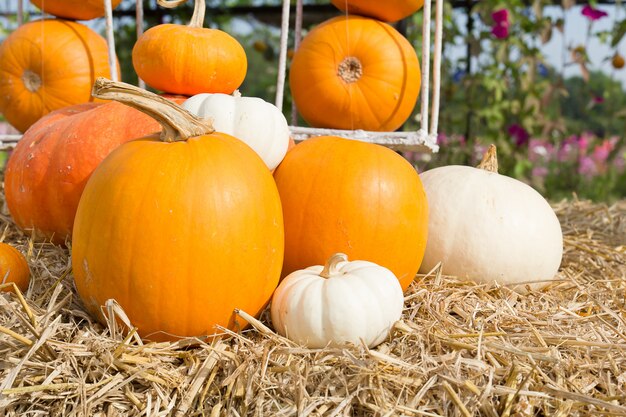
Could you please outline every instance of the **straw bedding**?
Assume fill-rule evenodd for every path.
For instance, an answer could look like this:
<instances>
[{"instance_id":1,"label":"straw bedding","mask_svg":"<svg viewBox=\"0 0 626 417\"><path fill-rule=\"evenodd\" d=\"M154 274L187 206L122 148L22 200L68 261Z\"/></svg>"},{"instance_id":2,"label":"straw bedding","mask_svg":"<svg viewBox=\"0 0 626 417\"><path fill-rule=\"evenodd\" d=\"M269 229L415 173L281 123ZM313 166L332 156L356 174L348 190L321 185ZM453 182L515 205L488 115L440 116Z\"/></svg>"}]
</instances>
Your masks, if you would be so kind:
<instances>
[{"instance_id":1,"label":"straw bedding","mask_svg":"<svg viewBox=\"0 0 626 417\"><path fill-rule=\"evenodd\" d=\"M387 342L373 350L358 346L308 350L272 333L267 311L255 327L238 334L228 332L219 340L187 340L176 343L143 343L131 330L116 323L124 320L123 311L113 304L107 307L114 317L106 327L93 322L82 309L72 283L71 264L67 250L48 244L34 243L16 229L5 211L0 217L1 238L27 253L34 278L24 300L13 294L0 294L0 415L13 416L433 416L579 416L626 415L626 201L609 206L574 200L553 205L564 227L565 251L558 281L543 291L520 295L504 287L471 285L443 275L437 270L419 277L407 292L404 315Z\"/></svg>"}]
</instances>

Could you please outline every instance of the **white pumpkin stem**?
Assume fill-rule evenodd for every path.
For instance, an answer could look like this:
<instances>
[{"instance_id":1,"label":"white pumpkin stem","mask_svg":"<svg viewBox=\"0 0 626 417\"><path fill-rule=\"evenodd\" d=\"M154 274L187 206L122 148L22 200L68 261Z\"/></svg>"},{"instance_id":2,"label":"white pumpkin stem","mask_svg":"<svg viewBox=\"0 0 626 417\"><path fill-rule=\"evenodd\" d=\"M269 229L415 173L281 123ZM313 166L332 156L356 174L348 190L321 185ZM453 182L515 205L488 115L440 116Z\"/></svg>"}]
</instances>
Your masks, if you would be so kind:
<instances>
[{"instance_id":1,"label":"white pumpkin stem","mask_svg":"<svg viewBox=\"0 0 626 417\"><path fill-rule=\"evenodd\" d=\"M161 140L166 142L184 141L190 138L210 134L215 131L210 120L201 119L170 100L130 84L112 81L99 76L95 81L92 91L93 97L106 100L114 100L134 108L150 116L162 125Z\"/></svg>"},{"instance_id":2,"label":"white pumpkin stem","mask_svg":"<svg viewBox=\"0 0 626 417\"><path fill-rule=\"evenodd\" d=\"M346 254L340 253L336 253L329 258L326 263L323 269L319 275L324 278L328 279L329 278L337 273L337 265L341 262L347 262L348 258Z\"/></svg>"},{"instance_id":3,"label":"white pumpkin stem","mask_svg":"<svg viewBox=\"0 0 626 417\"><path fill-rule=\"evenodd\" d=\"M477 168L496 173L498 172L498 168L497 151L495 145L491 144L486 152Z\"/></svg>"},{"instance_id":4,"label":"white pumpkin stem","mask_svg":"<svg viewBox=\"0 0 626 417\"><path fill-rule=\"evenodd\" d=\"M190 22L188 26L190 27L201 28L203 27L206 8L205 0L195 0L194 7L194 11ZM174 8L187 1L188 0L157 0L158 5L167 8Z\"/></svg>"}]
</instances>

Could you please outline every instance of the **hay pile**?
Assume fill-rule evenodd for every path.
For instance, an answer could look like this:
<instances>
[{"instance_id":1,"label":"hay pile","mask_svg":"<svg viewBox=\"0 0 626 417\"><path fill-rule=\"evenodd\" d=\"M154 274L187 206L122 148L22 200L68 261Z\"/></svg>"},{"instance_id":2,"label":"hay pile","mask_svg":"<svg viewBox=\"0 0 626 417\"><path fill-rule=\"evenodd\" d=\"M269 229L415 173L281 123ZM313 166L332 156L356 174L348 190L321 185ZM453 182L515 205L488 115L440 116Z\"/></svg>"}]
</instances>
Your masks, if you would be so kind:
<instances>
[{"instance_id":1,"label":"hay pile","mask_svg":"<svg viewBox=\"0 0 626 417\"><path fill-rule=\"evenodd\" d=\"M34 244L17 231L6 214L0 218L2 238L28 253L34 279L24 300L9 294L0 296L0 415L13 416L277 416L543 416L626 415L626 202L608 206L576 201L555 204L565 234L565 254L558 282L545 291L522 296L503 287L470 285L435 272L418 278L407 293L403 321L397 325L392 338L374 350L359 346L313 350L303 349L261 327L215 341L189 340L177 343L144 344L128 329L96 325L82 310L72 284L71 265L67 251L47 244ZM270 324L266 313L260 322Z\"/></svg>"}]
</instances>

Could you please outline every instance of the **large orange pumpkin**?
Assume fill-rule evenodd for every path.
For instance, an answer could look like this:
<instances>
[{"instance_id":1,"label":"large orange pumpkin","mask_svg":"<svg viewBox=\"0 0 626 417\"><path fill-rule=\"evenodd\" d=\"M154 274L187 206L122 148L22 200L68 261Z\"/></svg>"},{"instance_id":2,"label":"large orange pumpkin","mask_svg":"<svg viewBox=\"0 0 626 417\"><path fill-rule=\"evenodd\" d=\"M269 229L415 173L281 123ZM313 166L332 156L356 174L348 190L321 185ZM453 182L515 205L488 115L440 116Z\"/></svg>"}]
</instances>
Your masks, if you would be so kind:
<instances>
[{"instance_id":1,"label":"large orange pumpkin","mask_svg":"<svg viewBox=\"0 0 626 417\"><path fill-rule=\"evenodd\" d=\"M31 22L21 26L7 37L0 47L0 111L9 123L23 132L40 118L51 111L67 106L92 101L91 88L96 77L110 74L106 41L94 31L79 23L56 19L47 19Z\"/></svg>"},{"instance_id":2,"label":"large orange pumpkin","mask_svg":"<svg viewBox=\"0 0 626 417\"><path fill-rule=\"evenodd\" d=\"M5 174L5 190L7 206L16 224L24 230L33 230L39 238L51 239L57 243L63 243L71 234L77 206L84 187L89 177L98 164L115 148L125 142L159 130L158 123L146 115L132 108L117 102L102 103L86 103L60 109L45 116L32 126L18 143L8 162ZM171 98L181 103L184 98Z\"/></svg>"},{"instance_id":3,"label":"large orange pumpkin","mask_svg":"<svg viewBox=\"0 0 626 417\"><path fill-rule=\"evenodd\" d=\"M387 22L395 22L411 15L423 7L423 0L387 0L383 1L379 0L331 0L331 3L341 10L346 11L351 14L366 16L378 19Z\"/></svg>"},{"instance_id":4,"label":"large orange pumpkin","mask_svg":"<svg viewBox=\"0 0 626 417\"><path fill-rule=\"evenodd\" d=\"M405 290L413 280L419 268L425 252L428 224L428 207L424 190L417 172L405 159L391 150L382 146L353 140L327 136L309 139L294 147L286 156L274 173L283 206L285 229L285 255L283 275L314 265L321 265L336 252L345 253L350 259L371 261L392 270Z\"/></svg>"},{"instance_id":5,"label":"large orange pumpkin","mask_svg":"<svg viewBox=\"0 0 626 417\"><path fill-rule=\"evenodd\" d=\"M0 286L1 290L8 292L12 291L12 286L2 284L15 283L21 291L26 291L30 281L30 269L25 257L18 249L6 243L0 243Z\"/></svg>"},{"instance_id":6,"label":"large orange pumpkin","mask_svg":"<svg viewBox=\"0 0 626 417\"><path fill-rule=\"evenodd\" d=\"M122 144L97 167L86 186L79 204L72 239L72 262L76 287L87 308L93 315L102 319L100 307L109 299L115 299L123 308L142 336L152 340L172 339L181 336L210 335L219 330L216 325L235 328L233 309L238 308L257 316L269 300L279 281L284 249L283 221L279 196L273 178L262 159L244 142L226 134L212 133L206 122L167 100L155 101L138 94L135 86L99 81L95 90L100 98L114 98L116 90L122 92L116 99L123 100L129 96L137 98L136 105L143 106L164 125L164 133Z\"/></svg>"},{"instance_id":7,"label":"large orange pumpkin","mask_svg":"<svg viewBox=\"0 0 626 417\"><path fill-rule=\"evenodd\" d=\"M390 25L373 19L356 16L332 18L311 31L304 39L294 56L290 72L290 85L293 98L301 115L311 126L328 128L391 131L398 129L412 113L420 91L421 77L417 55L410 43Z\"/></svg>"},{"instance_id":8,"label":"large orange pumpkin","mask_svg":"<svg viewBox=\"0 0 626 417\"><path fill-rule=\"evenodd\" d=\"M132 52L132 60L135 71L146 84L158 90L171 93L191 95L202 93L221 93L230 94L242 84L247 72L247 59L244 49L238 41L226 32L217 29L203 28L204 12L205 7L204 0L197 0L191 23L187 26L175 24L160 24L149 29L137 40Z\"/></svg>"},{"instance_id":9,"label":"large orange pumpkin","mask_svg":"<svg viewBox=\"0 0 626 417\"><path fill-rule=\"evenodd\" d=\"M90 20L104 16L105 13L103 0L30 0L33 4L43 11L58 17L75 20ZM112 8L117 7L121 2L121 0L111 0Z\"/></svg>"}]
</instances>

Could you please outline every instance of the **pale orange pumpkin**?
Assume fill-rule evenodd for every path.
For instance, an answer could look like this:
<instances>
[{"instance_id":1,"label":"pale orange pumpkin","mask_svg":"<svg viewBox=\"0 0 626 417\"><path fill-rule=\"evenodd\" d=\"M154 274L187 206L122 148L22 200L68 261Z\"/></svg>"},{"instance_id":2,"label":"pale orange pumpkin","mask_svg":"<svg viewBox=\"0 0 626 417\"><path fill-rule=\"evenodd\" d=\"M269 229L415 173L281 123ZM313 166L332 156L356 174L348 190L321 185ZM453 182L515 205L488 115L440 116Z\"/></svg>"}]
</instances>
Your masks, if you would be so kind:
<instances>
[{"instance_id":1,"label":"pale orange pumpkin","mask_svg":"<svg viewBox=\"0 0 626 417\"><path fill-rule=\"evenodd\" d=\"M334 253L341 252L353 259L366 260L388 268L397 276L404 291L415 277L425 252L428 226L428 206L425 193L418 174L411 164L395 152L382 146L349 139L328 136L309 139L292 148L273 174L281 197L285 227L285 253L283 276L309 266L322 264Z\"/></svg>"},{"instance_id":2,"label":"pale orange pumpkin","mask_svg":"<svg viewBox=\"0 0 626 417\"><path fill-rule=\"evenodd\" d=\"M8 36L0 46L0 111L9 123L19 130L23 132L40 118L51 111L68 106L93 101L90 92L96 77L110 74L107 43L103 38L91 29L79 23L57 19L45 19L24 24Z\"/></svg>"},{"instance_id":3,"label":"pale orange pumpkin","mask_svg":"<svg viewBox=\"0 0 626 417\"><path fill-rule=\"evenodd\" d=\"M7 292L12 291L12 286L2 284L15 283L22 292L27 290L30 279L30 273L29 266L23 254L16 248L6 243L0 243L0 289Z\"/></svg>"},{"instance_id":4,"label":"pale orange pumpkin","mask_svg":"<svg viewBox=\"0 0 626 417\"><path fill-rule=\"evenodd\" d=\"M122 143L158 131L159 124L148 116L126 105L116 102L79 104L62 108L44 116L28 129L11 154L5 171L4 182L7 206L17 226L33 235L37 240L43 238L62 245L71 236L74 217L82 191L89 177L98 164L114 149ZM175 102L182 103L185 99L181 97L171 97Z\"/></svg>"},{"instance_id":5,"label":"pale orange pumpkin","mask_svg":"<svg viewBox=\"0 0 626 417\"><path fill-rule=\"evenodd\" d=\"M46 13L62 18L77 20L89 20L101 17L105 15L104 4L104 0L32 0L30 2ZM111 0L113 10L121 3L121 0Z\"/></svg>"},{"instance_id":6,"label":"pale orange pumpkin","mask_svg":"<svg viewBox=\"0 0 626 417\"><path fill-rule=\"evenodd\" d=\"M360 129L378 131L392 131L398 129L410 116L415 106L420 89L421 79L418 57L410 42L389 25L373 19L355 16L333 18L313 29L304 39L294 56L290 71L290 89L299 112L310 125L315 127L345 129Z\"/></svg>"},{"instance_id":7,"label":"pale orange pumpkin","mask_svg":"<svg viewBox=\"0 0 626 417\"><path fill-rule=\"evenodd\" d=\"M411 15L423 7L423 0L387 0L383 1L379 0L331 0L331 3L341 10L350 14L366 16L378 19L387 22L395 22Z\"/></svg>"},{"instance_id":8,"label":"pale orange pumpkin","mask_svg":"<svg viewBox=\"0 0 626 417\"><path fill-rule=\"evenodd\" d=\"M96 317L103 319L100 308L108 299L116 299L143 337L153 340L173 339L177 337L210 335L220 330L214 326L235 327L233 309L238 308L257 316L268 302L278 283L282 266L284 239L281 206L277 189L269 170L260 157L244 142L226 134L212 132L209 122L193 115L175 104L123 83L111 83L99 79L93 93L101 98L121 99L158 119L164 128L162 133L122 144L99 165L90 178L81 197L75 220L72 242L72 263L76 287L87 309Z\"/></svg>"},{"instance_id":9,"label":"pale orange pumpkin","mask_svg":"<svg viewBox=\"0 0 626 417\"><path fill-rule=\"evenodd\" d=\"M238 41L226 32L217 29L203 28L205 5L203 0L196 0L196 5L191 22L188 26L173 24L160 24L149 29L137 40L132 52L133 67L138 75L148 85L160 91L191 96L200 93L221 93L230 94L240 86L246 76L247 68L247 59L244 49ZM168 3L159 2L163 5Z\"/></svg>"}]
</instances>

